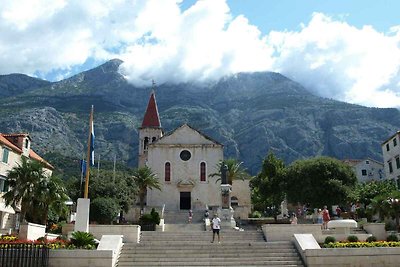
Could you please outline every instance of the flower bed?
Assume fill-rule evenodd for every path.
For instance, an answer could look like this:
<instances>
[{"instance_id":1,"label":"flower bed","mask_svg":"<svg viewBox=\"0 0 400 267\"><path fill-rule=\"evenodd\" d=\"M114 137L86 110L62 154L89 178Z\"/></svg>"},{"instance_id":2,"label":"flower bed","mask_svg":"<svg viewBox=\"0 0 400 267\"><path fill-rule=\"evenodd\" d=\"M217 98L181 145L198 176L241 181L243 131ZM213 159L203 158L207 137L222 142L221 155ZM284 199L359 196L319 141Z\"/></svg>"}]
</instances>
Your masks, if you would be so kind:
<instances>
[{"instance_id":1,"label":"flower bed","mask_svg":"<svg viewBox=\"0 0 400 267\"><path fill-rule=\"evenodd\" d=\"M324 244L324 248L360 248L364 247L368 248L375 247L400 247L400 242L386 241L378 241L374 242L333 242L326 244Z\"/></svg>"},{"instance_id":2,"label":"flower bed","mask_svg":"<svg viewBox=\"0 0 400 267\"><path fill-rule=\"evenodd\" d=\"M71 248L71 242L69 241L64 240L60 239L50 240L45 239L33 240L23 240L19 239L15 236L1 236L0 239L0 248L8 248L25 246L34 247L40 247L38 248L45 247L51 249L60 249Z\"/></svg>"}]
</instances>

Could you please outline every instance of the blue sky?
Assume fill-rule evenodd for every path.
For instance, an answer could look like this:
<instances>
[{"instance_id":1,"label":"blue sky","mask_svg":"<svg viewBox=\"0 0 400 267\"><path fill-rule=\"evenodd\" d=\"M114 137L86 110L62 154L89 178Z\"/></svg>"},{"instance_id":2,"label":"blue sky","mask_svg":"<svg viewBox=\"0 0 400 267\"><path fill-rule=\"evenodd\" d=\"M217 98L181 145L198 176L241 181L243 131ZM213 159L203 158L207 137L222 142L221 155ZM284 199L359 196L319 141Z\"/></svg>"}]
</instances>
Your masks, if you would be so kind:
<instances>
[{"instance_id":1,"label":"blue sky","mask_svg":"<svg viewBox=\"0 0 400 267\"><path fill-rule=\"evenodd\" d=\"M59 80L96 66L112 58L121 58L124 62L119 70L128 81L137 86L150 86L152 78L159 82L200 82L217 79L240 72L269 71L278 72L302 84L317 95L357 104L379 107L400 107L400 21L397 13L400 8L400 1L396 0L244 0L110 0L106 1L98 0L85 1L71 0L16 0L2 2L0 9L0 74L22 73L53 81Z\"/></svg>"}]
</instances>

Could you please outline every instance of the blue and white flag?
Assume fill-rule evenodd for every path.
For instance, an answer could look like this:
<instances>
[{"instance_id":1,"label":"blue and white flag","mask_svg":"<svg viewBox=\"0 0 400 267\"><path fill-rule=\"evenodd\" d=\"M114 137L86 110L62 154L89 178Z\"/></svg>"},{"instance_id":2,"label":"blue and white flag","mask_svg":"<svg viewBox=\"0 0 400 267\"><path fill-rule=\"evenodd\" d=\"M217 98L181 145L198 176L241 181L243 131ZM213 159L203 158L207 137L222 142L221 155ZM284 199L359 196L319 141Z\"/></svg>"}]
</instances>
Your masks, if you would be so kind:
<instances>
[{"instance_id":1,"label":"blue and white flag","mask_svg":"<svg viewBox=\"0 0 400 267\"><path fill-rule=\"evenodd\" d=\"M84 159L80 160L80 166L81 174L85 175L84 174L86 173L86 160L82 160Z\"/></svg>"},{"instance_id":2,"label":"blue and white flag","mask_svg":"<svg viewBox=\"0 0 400 267\"><path fill-rule=\"evenodd\" d=\"M91 126L91 136L90 141L91 139L90 146L90 162L91 166L94 166L95 164L94 147L94 141L95 137L94 130L94 124L92 119Z\"/></svg>"}]
</instances>

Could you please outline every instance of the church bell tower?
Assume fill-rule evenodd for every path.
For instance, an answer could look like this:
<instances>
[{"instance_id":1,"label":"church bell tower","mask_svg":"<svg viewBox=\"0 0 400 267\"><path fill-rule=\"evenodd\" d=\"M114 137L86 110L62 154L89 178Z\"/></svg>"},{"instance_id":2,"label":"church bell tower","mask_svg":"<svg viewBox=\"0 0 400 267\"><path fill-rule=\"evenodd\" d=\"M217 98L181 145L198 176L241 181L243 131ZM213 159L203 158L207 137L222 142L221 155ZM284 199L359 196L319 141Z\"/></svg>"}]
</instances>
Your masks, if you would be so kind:
<instances>
[{"instance_id":1,"label":"church bell tower","mask_svg":"<svg viewBox=\"0 0 400 267\"><path fill-rule=\"evenodd\" d=\"M155 90L152 90L145 114L143 120L141 127L139 129L139 149L138 166L142 167L146 165L148 154L148 146L157 140L162 137L163 133L163 129L162 129L157 106L155 94Z\"/></svg>"}]
</instances>

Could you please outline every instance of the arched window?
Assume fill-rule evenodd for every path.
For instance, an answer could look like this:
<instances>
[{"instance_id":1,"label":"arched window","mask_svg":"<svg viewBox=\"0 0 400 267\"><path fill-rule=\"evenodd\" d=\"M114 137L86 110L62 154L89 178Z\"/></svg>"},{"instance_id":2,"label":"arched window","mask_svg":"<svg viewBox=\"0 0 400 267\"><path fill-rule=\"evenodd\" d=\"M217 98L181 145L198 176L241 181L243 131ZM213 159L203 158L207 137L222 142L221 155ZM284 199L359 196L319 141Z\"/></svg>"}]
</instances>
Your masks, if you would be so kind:
<instances>
[{"instance_id":1,"label":"arched window","mask_svg":"<svg viewBox=\"0 0 400 267\"><path fill-rule=\"evenodd\" d=\"M169 162L166 162L165 165L165 181L168 182L170 181L171 173L171 167Z\"/></svg>"},{"instance_id":2,"label":"arched window","mask_svg":"<svg viewBox=\"0 0 400 267\"><path fill-rule=\"evenodd\" d=\"M146 151L148 146L149 140L148 136L147 138L146 136L144 139L144 150Z\"/></svg>"},{"instance_id":3,"label":"arched window","mask_svg":"<svg viewBox=\"0 0 400 267\"><path fill-rule=\"evenodd\" d=\"M152 143L156 141L157 138L156 137L152 137Z\"/></svg>"},{"instance_id":4,"label":"arched window","mask_svg":"<svg viewBox=\"0 0 400 267\"><path fill-rule=\"evenodd\" d=\"M200 165L200 181L205 182L206 180L206 164L205 162L201 162Z\"/></svg>"}]
</instances>

